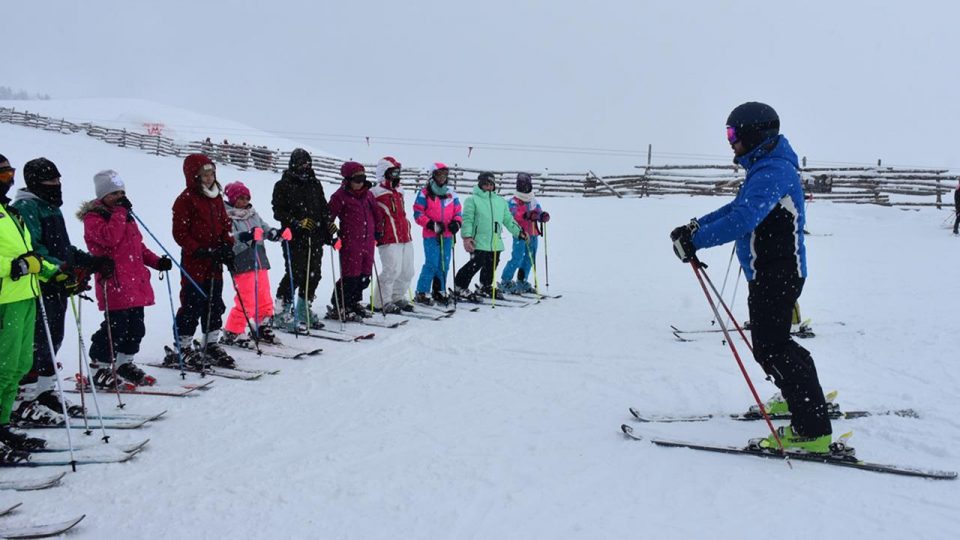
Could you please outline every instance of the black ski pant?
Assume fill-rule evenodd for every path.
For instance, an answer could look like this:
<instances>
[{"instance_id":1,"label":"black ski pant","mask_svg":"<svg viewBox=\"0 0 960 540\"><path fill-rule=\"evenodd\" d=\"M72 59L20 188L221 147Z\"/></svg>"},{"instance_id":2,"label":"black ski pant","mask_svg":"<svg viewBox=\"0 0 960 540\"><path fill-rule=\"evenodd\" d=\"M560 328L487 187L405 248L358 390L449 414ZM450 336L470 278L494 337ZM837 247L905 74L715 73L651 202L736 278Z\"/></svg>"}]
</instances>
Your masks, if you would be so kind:
<instances>
[{"instance_id":1,"label":"black ski pant","mask_svg":"<svg viewBox=\"0 0 960 540\"><path fill-rule=\"evenodd\" d=\"M958 227L960 227L960 209L956 209L956 216L955 221L953 227L953 233L956 234L960 233L960 230L958 230Z\"/></svg>"},{"instance_id":2,"label":"black ski pant","mask_svg":"<svg viewBox=\"0 0 960 540\"><path fill-rule=\"evenodd\" d=\"M359 275L361 276L343 277L334 284L334 290L331 296L331 302L334 307L345 307L349 312L349 309L362 301L363 291L368 287L371 282L371 275ZM341 288L343 292L343 300L340 299Z\"/></svg>"},{"instance_id":3,"label":"black ski pant","mask_svg":"<svg viewBox=\"0 0 960 540\"><path fill-rule=\"evenodd\" d=\"M781 392L791 411L794 432L803 436L813 437L832 433L828 410L812 356L809 352L794 341L790 333L793 308L801 293L804 284L795 267L777 269L759 272L749 284L748 302L754 357Z\"/></svg>"},{"instance_id":4,"label":"black ski pant","mask_svg":"<svg viewBox=\"0 0 960 540\"><path fill-rule=\"evenodd\" d=\"M193 336L199 323L204 334L220 329L222 325L222 317L226 308L222 299L223 279L211 279L207 281L198 282L199 287L203 290L203 295L189 282L181 282L180 301L181 305L176 314L176 324L178 333L181 338Z\"/></svg>"},{"instance_id":5,"label":"black ski pant","mask_svg":"<svg viewBox=\"0 0 960 540\"><path fill-rule=\"evenodd\" d=\"M51 377L56 375L54 364L54 353L58 352L64 339L65 319L68 297L65 293L44 291L41 290L42 294L37 300L37 315L35 323L34 358L32 369L24 378L21 384L36 382L37 377ZM46 311L46 318L50 331L50 337L53 343L54 351L50 351L44 319L39 302L43 302L43 307Z\"/></svg>"},{"instance_id":6,"label":"black ski pant","mask_svg":"<svg viewBox=\"0 0 960 540\"><path fill-rule=\"evenodd\" d=\"M321 278L322 257L324 244L318 239L314 238L311 242L304 238L300 240L296 237L288 242L290 251L288 260L284 249L285 273L279 284L276 297L287 304L293 301L291 293L291 279L298 296L313 301L317 287ZM306 283L309 271L309 284ZM308 285L307 290L303 288Z\"/></svg>"},{"instance_id":7,"label":"black ski pant","mask_svg":"<svg viewBox=\"0 0 960 540\"><path fill-rule=\"evenodd\" d=\"M498 266L500 261L500 252L475 250L472 254L470 260L456 273L454 281L456 286L463 289L469 288L470 283L478 271L480 272L480 285L483 287L491 287L495 276L496 266Z\"/></svg>"},{"instance_id":8,"label":"black ski pant","mask_svg":"<svg viewBox=\"0 0 960 540\"><path fill-rule=\"evenodd\" d=\"M105 364L110 363L114 360L113 355L120 354L136 355L139 351L141 342L145 334L144 311L143 307L114 310L105 313L105 319L91 338L89 356L91 361Z\"/></svg>"}]
</instances>

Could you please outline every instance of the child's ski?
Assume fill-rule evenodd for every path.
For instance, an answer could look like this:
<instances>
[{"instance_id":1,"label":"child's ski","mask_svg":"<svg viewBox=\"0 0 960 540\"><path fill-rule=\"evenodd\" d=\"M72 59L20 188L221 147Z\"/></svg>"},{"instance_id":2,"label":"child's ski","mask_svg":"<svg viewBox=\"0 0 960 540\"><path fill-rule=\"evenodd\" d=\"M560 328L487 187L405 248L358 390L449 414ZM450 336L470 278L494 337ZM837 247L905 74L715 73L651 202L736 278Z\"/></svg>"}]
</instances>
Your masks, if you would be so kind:
<instances>
[{"instance_id":1,"label":"child's ski","mask_svg":"<svg viewBox=\"0 0 960 540\"><path fill-rule=\"evenodd\" d=\"M118 391L122 394L139 395L150 395L172 397L183 397L191 394L198 390L207 390L214 381L212 379L195 384L171 385L138 386L127 383L121 385ZM70 377L65 380L74 382L76 386L72 388L66 388L65 391L72 393L80 393L79 386L75 377ZM117 391L115 388L98 388L98 392L104 392L111 393ZM84 385L84 390L87 394L92 392L88 383Z\"/></svg>"},{"instance_id":2,"label":"child's ski","mask_svg":"<svg viewBox=\"0 0 960 540\"><path fill-rule=\"evenodd\" d=\"M0 481L0 490L31 491L46 489L58 485L62 479L66 475L66 471L52 475L40 478L13 480L6 480Z\"/></svg>"},{"instance_id":3,"label":"child's ski","mask_svg":"<svg viewBox=\"0 0 960 540\"><path fill-rule=\"evenodd\" d=\"M85 514L76 518L62 522L56 523L23 527L17 527L4 529L0 529L0 537L10 539L42 538L61 535L75 526L85 518Z\"/></svg>"}]
</instances>

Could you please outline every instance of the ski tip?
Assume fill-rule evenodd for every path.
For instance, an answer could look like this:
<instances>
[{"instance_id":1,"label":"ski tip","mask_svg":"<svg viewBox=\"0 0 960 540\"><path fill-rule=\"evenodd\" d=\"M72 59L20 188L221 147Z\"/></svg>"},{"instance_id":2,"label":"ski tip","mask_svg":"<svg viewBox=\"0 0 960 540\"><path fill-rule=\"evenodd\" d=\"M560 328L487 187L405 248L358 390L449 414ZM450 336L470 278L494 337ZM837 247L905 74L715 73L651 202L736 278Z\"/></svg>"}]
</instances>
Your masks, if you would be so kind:
<instances>
[{"instance_id":1,"label":"ski tip","mask_svg":"<svg viewBox=\"0 0 960 540\"><path fill-rule=\"evenodd\" d=\"M635 435L632 427L626 424L621 424L621 428L622 433L626 435L631 437L635 437Z\"/></svg>"},{"instance_id":2,"label":"ski tip","mask_svg":"<svg viewBox=\"0 0 960 540\"><path fill-rule=\"evenodd\" d=\"M642 416L641 412L637 409L633 407L630 407L629 410L630 414L634 417L635 420L646 423L648 420Z\"/></svg>"}]
</instances>

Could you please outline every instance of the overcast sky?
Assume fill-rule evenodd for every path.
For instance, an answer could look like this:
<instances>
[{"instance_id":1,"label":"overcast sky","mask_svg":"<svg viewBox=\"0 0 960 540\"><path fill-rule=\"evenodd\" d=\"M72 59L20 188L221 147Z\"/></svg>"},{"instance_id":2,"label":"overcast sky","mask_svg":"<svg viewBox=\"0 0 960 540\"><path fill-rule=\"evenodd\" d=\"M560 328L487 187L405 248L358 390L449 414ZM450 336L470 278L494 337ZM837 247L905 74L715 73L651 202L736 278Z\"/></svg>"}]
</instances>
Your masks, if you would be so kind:
<instances>
[{"instance_id":1,"label":"overcast sky","mask_svg":"<svg viewBox=\"0 0 960 540\"><path fill-rule=\"evenodd\" d=\"M433 160L479 167L566 170L626 170L645 161L647 144L653 144L655 162L726 162L731 154L724 138L725 118L742 101L757 100L771 104L781 115L782 129L799 153L816 162L876 163L960 168L960 91L958 5L954 2L807 1L803 2L510 0L458 1L321 1L225 2L186 0L49 2L17 0L3 3L4 36L0 56L0 85L58 97L138 97L240 121L342 156L371 161L388 153L417 166ZM476 147L468 160L467 145Z\"/></svg>"}]
</instances>

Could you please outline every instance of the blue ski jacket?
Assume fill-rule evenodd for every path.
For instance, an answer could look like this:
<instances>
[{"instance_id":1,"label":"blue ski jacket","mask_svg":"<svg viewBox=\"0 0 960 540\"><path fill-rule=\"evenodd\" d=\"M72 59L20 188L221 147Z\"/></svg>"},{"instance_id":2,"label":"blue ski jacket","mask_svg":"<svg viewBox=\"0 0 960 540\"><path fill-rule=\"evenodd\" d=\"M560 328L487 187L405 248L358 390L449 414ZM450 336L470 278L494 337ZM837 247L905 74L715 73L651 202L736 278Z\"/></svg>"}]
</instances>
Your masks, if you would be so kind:
<instances>
[{"instance_id":1,"label":"blue ski jacket","mask_svg":"<svg viewBox=\"0 0 960 540\"><path fill-rule=\"evenodd\" d=\"M797 156L784 136L778 135L746 154L737 158L736 162L746 170L746 177L734 201L698 219L699 228L692 237L693 245L698 249L716 246L735 240L738 258L748 281L752 281L760 271L776 268L795 267L800 277L807 277L806 258L803 234L805 219L804 197Z\"/></svg>"}]
</instances>

